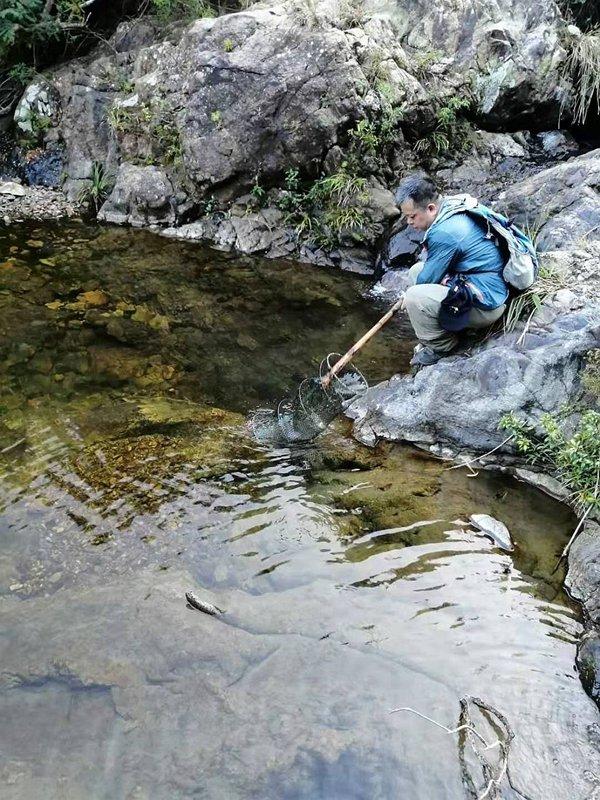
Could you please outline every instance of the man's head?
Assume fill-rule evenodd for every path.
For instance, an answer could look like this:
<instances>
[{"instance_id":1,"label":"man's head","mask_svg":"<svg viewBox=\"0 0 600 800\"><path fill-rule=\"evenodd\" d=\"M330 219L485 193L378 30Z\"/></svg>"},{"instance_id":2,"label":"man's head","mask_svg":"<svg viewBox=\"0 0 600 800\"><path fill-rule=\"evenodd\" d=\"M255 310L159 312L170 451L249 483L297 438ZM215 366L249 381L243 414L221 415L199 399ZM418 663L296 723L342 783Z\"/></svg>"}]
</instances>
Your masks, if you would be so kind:
<instances>
[{"instance_id":1,"label":"man's head","mask_svg":"<svg viewBox=\"0 0 600 800\"><path fill-rule=\"evenodd\" d=\"M411 226L417 230L426 231L434 221L438 213L441 199L435 184L428 178L418 175L412 175L405 178L401 183L395 194L396 203L400 206L403 215Z\"/></svg>"}]
</instances>

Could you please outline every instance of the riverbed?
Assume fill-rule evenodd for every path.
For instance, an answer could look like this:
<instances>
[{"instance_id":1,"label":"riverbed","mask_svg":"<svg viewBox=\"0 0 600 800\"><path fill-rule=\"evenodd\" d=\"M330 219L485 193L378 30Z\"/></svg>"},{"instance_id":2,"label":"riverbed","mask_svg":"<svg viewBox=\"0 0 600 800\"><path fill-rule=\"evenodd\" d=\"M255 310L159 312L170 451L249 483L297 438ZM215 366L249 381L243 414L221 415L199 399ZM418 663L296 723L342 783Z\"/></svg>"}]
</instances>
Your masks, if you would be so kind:
<instances>
[{"instance_id":1,"label":"riverbed","mask_svg":"<svg viewBox=\"0 0 600 800\"><path fill-rule=\"evenodd\" d=\"M475 478L417 450L388 443L369 450L352 439L349 423L340 419L314 443L288 448L255 442L246 426L247 414L259 406L272 407L331 352L343 352L384 310L364 298L370 285L357 277L296 264L244 257L159 238L148 232L70 224L9 227L0 231L0 662L0 780L10 800L125 798L294 799L403 798L453 800L484 794L487 781L476 759L461 757L461 739L432 724L458 725L461 698L476 696L505 716L515 736L498 798L587 800L600 791L600 772L595 765L600 737L597 709L583 691L573 662L582 619L552 569L576 522L568 508L507 477L482 472ZM372 384L404 369L413 346L405 320L395 319L356 361ZM515 541L514 553L504 553L466 524L471 513L489 513L507 524ZM187 590L224 610L214 618L186 605ZM482 714L475 721L491 740L501 732ZM492 771L499 765L498 748L489 755Z\"/></svg>"}]
</instances>

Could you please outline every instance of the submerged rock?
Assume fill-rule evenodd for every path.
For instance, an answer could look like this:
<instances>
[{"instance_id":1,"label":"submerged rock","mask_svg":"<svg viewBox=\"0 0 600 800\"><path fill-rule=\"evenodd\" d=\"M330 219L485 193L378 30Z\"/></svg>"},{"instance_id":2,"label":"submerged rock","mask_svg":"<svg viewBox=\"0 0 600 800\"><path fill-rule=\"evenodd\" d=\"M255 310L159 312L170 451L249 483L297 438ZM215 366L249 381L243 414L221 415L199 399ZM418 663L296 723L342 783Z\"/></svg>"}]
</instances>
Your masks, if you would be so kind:
<instances>
[{"instance_id":1,"label":"submerged rock","mask_svg":"<svg viewBox=\"0 0 600 800\"><path fill-rule=\"evenodd\" d=\"M507 527L500 521L486 514L472 514L469 518L470 522L480 530L487 536L492 539L497 546L506 551L510 552L514 549L511 537Z\"/></svg>"}]
</instances>

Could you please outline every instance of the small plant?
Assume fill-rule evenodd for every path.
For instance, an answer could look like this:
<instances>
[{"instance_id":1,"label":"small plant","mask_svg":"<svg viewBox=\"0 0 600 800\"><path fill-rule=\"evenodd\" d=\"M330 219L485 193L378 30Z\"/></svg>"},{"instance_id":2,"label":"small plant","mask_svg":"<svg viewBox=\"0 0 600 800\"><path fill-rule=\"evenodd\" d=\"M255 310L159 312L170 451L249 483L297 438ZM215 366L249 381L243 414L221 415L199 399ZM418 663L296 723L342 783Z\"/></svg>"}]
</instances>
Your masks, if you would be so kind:
<instances>
[{"instance_id":1,"label":"small plant","mask_svg":"<svg viewBox=\"0 0 600 800\"><path fill-rule=\"evenodd\" d=\"M217 126L221 126L220 125L222 121L222 114L220 110L213 110L210 115L210 116L211 121Z\"/></svg>"},{"instance_id":2,"label":"small plant","mask_svg":"<svg viewBox=\"0 0 600 800\"><path fill-rule=\"evenodd\" d=\"M586 365L582 375L582 382L585 389L597 398L600 398L600 349L596 348L587 354Z\"/></svg>"},{"instance_id":3,"label":"small plant","mask_svg":"<svg viewBox=\"0 0 600 800\"><path fill-rule=\"evenodd\" d=\"M180 165L183 157L181 135L175 120L175 113L165 102L159 99L150 103L143 103L137 106L125 106L121 103L115 103L109 110L106 121L114 132L122 135L129 134L149 138L153 151L151 155L146 157L146 164Z\"/></svg>"},{"instance_id":4,"label":"small plant","mask_svg":"<svg viewBox=\"0 0 600 800\"><path fill-rule=\"evenodd\" d=\"M259 207L263 207L266 203L267 197L267 193L266 189L261 186L258 172L255 177L254 183L251 189L250 193L253 198Z\"/></svg>"},{"instance_id":5,"label":"small plant","mask_svg":"<svg viewBox=\"0 0 600 800\"><path fill-rule=\"evenodd\" d=\"M82 205L88 205L96 215L106 199L111 189L111 180L104 167L100 162L94 162L92 168L90 183L81 189L78 196L78 202Z\"/></svg>"},{"instance_id":6,"label":"small plant","mask_svg":"<svg viewBox=\"0 0 600 800\"><path fill-rule=\"evenodd\" d=\"M36 73L34 68L24 63L21 62L14 65L9 71L9 77L20 86L23 87L30 83L35 77Z\"/></svg>"},{"instance_id":7,"label":"small plant","mask_svg":"<svg viewBox=\"0 0 600 800\"><path fill-rule=\"evenodd\" d=\"M449 99L445 104L438 108L436 115L436 125L433 131L427 136L416 141L413 147L414 151L429 156L441 156L452 149L456 152L464 152L471 143L469 124L459 116L461 112L471 107L471 99L456 96Z\"/></svg>"},{"instance_id":8,"label":"small plant","mask_svg":"<svg viewBox=\"0 0 600 800\"><path fill-rule=\"evenodd\" d=\"M443 52L439 50L432 50L419 53L414 57L413 67L414 73L417 77L422 78L426 77L429 73L430 69L433 64L438 63L444 56Z\"/></svg>"},{"instance_id":9,"label":"small plant","mask_svg":"<svg viewBox=\"0 0 600 800\"><path fill-rule=\"evenodd\" d=\"M199 212L200 216L205 216L213 214L214 212L218 210L219 203L215 197L211 195L211 196L204 198L199 204Z\"/></svg>"},{"instance_id":10,"label":"small plant","mask_svg":"<svg viewBox=\"0 0 600 800\"><path fill-rule=\"evenodd\" d=\"M566 431L563 417L567 414L565 409L562 415L543 414L537 427L520 419L512 412L504 416L500 423L500 427L512 434L514 443L518 451L523 454L528 462L550 472L567 488L571 491L575 506L580 511L589 506L600 508L599 487L600 465L600 413L589 409L582 413L575 429L570 436Z\"/></svg>"},{"instance_id":11,"label":"small plant","mask_svg":"<svg viewBox=\"0 0 600 800\"><path fill-rule=\"evenodd\" d=\"M233 41L229 38L226 38L223 42L223 50L228 53L233 51L235 46Z\"/></svg>"}]
</instances>

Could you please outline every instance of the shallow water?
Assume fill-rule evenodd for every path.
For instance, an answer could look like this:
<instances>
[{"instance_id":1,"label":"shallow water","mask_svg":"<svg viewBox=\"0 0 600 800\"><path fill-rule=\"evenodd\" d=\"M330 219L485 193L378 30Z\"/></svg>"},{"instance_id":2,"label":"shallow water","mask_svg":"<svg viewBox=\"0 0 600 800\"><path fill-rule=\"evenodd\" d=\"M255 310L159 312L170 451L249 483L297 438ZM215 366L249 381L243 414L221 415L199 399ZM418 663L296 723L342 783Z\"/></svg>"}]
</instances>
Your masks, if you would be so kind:
<instances>
[{"instance_id":1,"label":"shallow water","mask_svg":"<svg viewBox=\"0 0 600 800\"><path fill-rule=\"evenodd\" d=\"M371 451L355 443L344 420L310 445L289 449L258 443L248 435L244 414L257 405L273 403L332 350L345 350L381 313L360 298L367 286L353 277L282 263L234 257L132 231L61 226L12 230L2 234L0 346L4 367L0 406L0 608L1 683L0 778L8 798L375 798L464 798L465 773L456 739L410 712L388 713L406 705L448 726L457 724L460 698L475 694L504 714L516 734L500 796L586 800L597 790L598 713L580 686L573 662L581 620L551 570L574 525L570 511L527 487L491 473L472 478L413 449L385 444ZM356 363L372 379L384 378L404 363L411 346L397 320ZM465 523L471 513L489 513L506 523L516 543L514 554L503 553ZM214 619L185 607L189 589L226 611ZM477 790L485 790L485 778L472 756L465 764ZM482 716L476 722L489 738L499 735Z\"/></svg>"}]
</instances>

